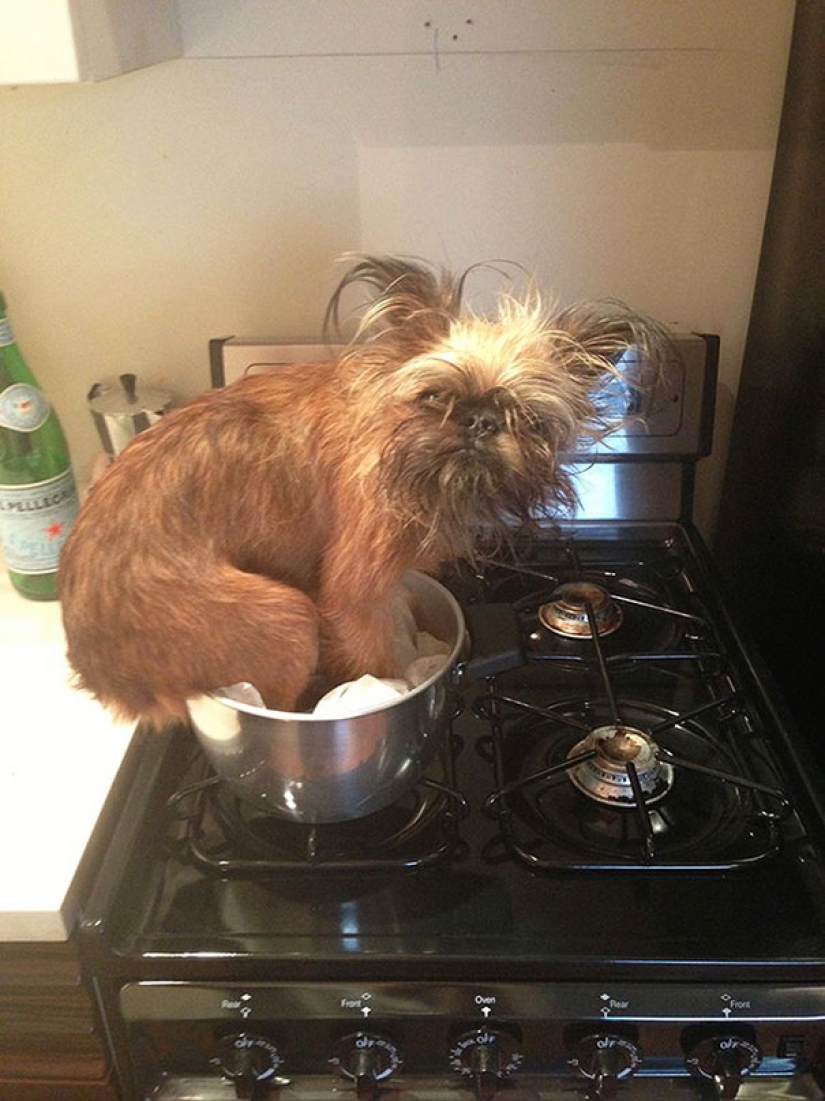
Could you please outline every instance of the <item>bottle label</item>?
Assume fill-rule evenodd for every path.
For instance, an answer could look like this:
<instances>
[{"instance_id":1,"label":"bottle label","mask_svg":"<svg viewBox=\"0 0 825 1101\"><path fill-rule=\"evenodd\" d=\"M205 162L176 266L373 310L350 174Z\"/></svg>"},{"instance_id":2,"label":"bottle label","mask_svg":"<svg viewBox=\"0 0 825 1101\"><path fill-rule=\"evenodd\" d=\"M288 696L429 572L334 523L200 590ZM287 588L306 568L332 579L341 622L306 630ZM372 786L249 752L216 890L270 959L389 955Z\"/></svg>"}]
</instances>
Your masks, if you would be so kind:
<instances>
[{"instance_id":1,"label":"bottle label","mask_svg":"<svg viewBox=\"0 0 825 1101\"><path fill-rule=\"evenodd\" d=\"M72 469L56 477L42 482L22 485L0 485L0 529L7 568L26 574L43 574L57 570L59 555L78 513L79 500Z\"/></svg>"},{"instance_id":2,"label":"bottle label","mask_svg":"<svg viewBox=\"0 0 825 1101\"><path fill-rule=\"evenodd\" d=\"M40 428L49 416L50 407L43 393L36 388L24 383L14 383L0 393L0 427L22 432L32 432Z\"/></svg>"},{"instance_id":3,"label":"bottle label","mask_svg":"<svg viewBox=\"0 0 825 1101\"><path fill-rule=\"evenodd\" d=\"M0 347L7 346L15 342L10 323L8 318L0 317Z\"/></svg>"}]
</instances>

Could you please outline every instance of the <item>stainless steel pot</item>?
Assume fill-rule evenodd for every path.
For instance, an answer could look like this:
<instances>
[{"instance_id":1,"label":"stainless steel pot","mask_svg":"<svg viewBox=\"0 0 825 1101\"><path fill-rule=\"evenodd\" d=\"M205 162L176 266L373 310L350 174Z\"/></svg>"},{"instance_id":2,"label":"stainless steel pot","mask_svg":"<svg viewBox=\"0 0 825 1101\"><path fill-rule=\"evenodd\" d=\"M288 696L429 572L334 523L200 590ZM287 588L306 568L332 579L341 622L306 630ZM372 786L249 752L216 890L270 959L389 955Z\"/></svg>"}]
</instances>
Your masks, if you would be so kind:
<instances>
[{"instance_id":1,"label":"stainless steel pot","mask_svg":"<svg viewBox=\"0 0 825 1101\"><path fill-rule=\"evenodd\" d=\"M419 780L445 738L454 703L453 687L461 655L468 643L463 612L452 594L438 582L418 572L407 572L403 580L417 625L451 647L443 669L395 702L343 718L319 718L311 714L283 712L251 706L214 692L189 701L190 716L197 738L216 772L245 800L255 801L273 814L304 823L334 822L362 817L388 806Z\"/></svg>"}]
</instances>

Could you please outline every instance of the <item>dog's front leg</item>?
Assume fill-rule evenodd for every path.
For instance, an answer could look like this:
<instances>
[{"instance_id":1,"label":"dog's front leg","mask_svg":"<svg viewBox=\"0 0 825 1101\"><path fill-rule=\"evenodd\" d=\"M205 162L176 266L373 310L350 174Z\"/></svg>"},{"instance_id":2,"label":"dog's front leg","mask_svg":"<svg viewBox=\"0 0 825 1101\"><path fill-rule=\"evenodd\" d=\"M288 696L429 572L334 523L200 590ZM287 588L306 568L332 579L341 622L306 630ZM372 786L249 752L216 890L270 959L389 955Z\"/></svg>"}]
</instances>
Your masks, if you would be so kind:
<instances>
[{"instance_id":1,"label":"dog's front leg","mask_svg":"<svg viewBox=\"0 0 825 1101\"><path fill-rule=\"evenodd\" d=\"M366 673L382 678L397 676L398 672L393 642L395 630L394 604L403 571L367 556L359 560L348 556L346 565L325 571L319 603L321 618L321 669L327 677L337 681L354 679Z\"/></svg>"}]
</instances>

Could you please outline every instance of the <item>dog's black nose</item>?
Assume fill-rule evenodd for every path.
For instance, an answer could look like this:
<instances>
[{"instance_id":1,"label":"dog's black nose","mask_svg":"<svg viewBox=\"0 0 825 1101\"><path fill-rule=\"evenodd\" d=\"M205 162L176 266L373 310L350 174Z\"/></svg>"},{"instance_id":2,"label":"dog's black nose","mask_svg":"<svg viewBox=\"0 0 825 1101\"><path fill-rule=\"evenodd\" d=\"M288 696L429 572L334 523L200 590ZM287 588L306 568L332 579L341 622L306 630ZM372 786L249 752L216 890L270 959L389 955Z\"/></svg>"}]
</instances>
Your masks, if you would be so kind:
<instances>
[{"instance_id":1,"label":"dog's black nose","mask_svg":"<svg viewBox=\"0 0 825 1101\"><path fill-rule=\"evenodd\" d=\"M474 440L483 439L498 433L501 427L500 419L495 411L487 407L465 410L460 417L460 423L470 437Z\"/></svg>"}]
</instances>

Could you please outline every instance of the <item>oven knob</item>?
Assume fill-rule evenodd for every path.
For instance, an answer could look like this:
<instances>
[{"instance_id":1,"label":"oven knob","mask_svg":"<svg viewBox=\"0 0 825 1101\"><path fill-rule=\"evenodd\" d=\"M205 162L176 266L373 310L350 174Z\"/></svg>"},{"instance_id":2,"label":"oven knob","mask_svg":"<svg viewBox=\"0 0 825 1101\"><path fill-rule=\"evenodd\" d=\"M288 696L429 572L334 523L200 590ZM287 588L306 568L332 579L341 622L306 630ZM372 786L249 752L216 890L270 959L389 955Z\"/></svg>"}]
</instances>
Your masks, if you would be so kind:
<instances>
[{"instance_id":1,"label":"oven knob","mask_svg":"<svg viewBox=\"0 0 825 1101\"><path fill-rule=\"evenodd\" d=\"M237 1098L252 1099L264 1098L270 1087L276 1083L276 1073L283 1061L278 1049L274 1042L266 1037L249 1033L240 1033L226 1036L220 1040L218 1063L222 1073L234 1083Z\"/></svg>"},{"instance_id":2,"label":"oven knob","mask_svg":"<svg viewBox=\"0 0 825 1101\"><path fill-rule=\"evenodd\" d=\"M596 1101L605 1101L616 1096L619 1082L631 1076L643 1061L638 1045L631 1039L623 1034L586 1034L573 1044L573 1053L567 1063L588 1081L589 1091L588 1095Z\"/></svg>"},{"instance_id":3,"label":"oven knob","mask_svg":"<svg viewBox=\"0 0 825 1101\"><path fill-rule=\"evenodd\" d=\"M463 1077L472 1081L477 1096L483 1101L490 1101L495 1095L501 1080L514 1073L522 1064L524 1056L518 1039L512 1034L499 1028L476 1028L462 1034L453 1042L450 1052L450 1067Z\"/></svg>"},{"instance_id":4,"label":"oven knob","mask_svg":"<svg viewBox=\"0 0 825 1101\"><path fill-rule=\"evenodd\" d=\"M716 1034L705 1036L689 1046L686 1057L686 1064L693 1075L704 1081L710 1080L713 1084L718 1098L736 1098L743 1077L757 1068L761 1062L761 1053L758 1046L752 1039L737 1034Z\"/></svg>"},{"instance_id":5,"label":"oven knob","mask_svg":"<svg viewBox=\"0 0 825 1101\"><path fill-rule=\"evenodd\" d=\"M338 1043L335 1055L330 1061L343 1077L355 1083L357 1097L368 1100L377 1096L381 1083L396 1071L402 1064L401 1056L398 1048L392 1040L380 1035L363 1032L359 1032L344 1037Z\"/></svg>"}]
</instances>

